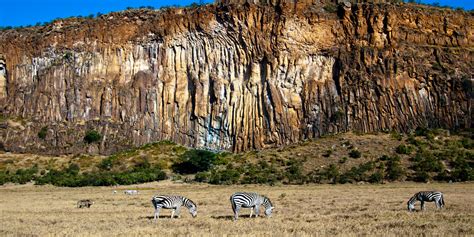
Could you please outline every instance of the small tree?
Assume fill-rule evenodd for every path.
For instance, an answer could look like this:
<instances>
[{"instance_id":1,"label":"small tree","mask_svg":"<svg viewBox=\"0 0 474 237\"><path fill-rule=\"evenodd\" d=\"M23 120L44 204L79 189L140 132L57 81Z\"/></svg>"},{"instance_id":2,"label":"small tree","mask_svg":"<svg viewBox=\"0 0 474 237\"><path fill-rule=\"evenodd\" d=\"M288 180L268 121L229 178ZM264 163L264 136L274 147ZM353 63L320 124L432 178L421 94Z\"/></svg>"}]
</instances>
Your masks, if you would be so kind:
<instances>
[{"instance_id":1,"label":"small tree","mask_svg":"<svg viewBox=\"0 0 474 237\"><path fill-rule=\"evenodd\" d=\"M350 156L348 157L354 158L356 159L361 157L361 152L358 150L354 149L350 151L348 155Z\"/></svg>"},{"instance_id":2,"label":"small tree","mask_svg":"<svg viewBox=\"0 0 474 237\"><path fill-rule=\"evenodd\" d=\"M405 175L405 171L401 165L400 161L400 157L396 156L392 156L387 162L386 167L386 178L389 180L393 181L397 180L401 178Z\"/></svg>"},{"instance_id":3,"label":"small tree","mask_svg":"<svg viewBox=\"0 0 474 237\"><path fill-rule=\"evenodd\" d=\"M195 149L191 150L187 150L184 154L180 156L179 161L173 164L172 168L174 172L182 174L193 174L195 173L209 170L216 162L216 154L212 152L204 150Z\"/></svg>"},{"instance_id":4,"label":"small tree","mask_svg":"<svg viewBox=\"0 0 474 237\"><path fill-rule=\"evenodd\" d=\"M42 127L40 131L38 132L38 136L39 138L44 140L45 139L47 134L48 129L45 125L45 127Z\"/></svg>"},{"instance_id":5,"label":"small tree","mask_svg":"<svg viewBox=\"0 0 474 237\"><path fill-rule=\"evenodd\" d=\"M98 132L94 130L91 130L87 131L85 136L84 137L84 141L89 144L92 143L99 141L102 139L102 135Z\"/></svg>"}]
</instances>

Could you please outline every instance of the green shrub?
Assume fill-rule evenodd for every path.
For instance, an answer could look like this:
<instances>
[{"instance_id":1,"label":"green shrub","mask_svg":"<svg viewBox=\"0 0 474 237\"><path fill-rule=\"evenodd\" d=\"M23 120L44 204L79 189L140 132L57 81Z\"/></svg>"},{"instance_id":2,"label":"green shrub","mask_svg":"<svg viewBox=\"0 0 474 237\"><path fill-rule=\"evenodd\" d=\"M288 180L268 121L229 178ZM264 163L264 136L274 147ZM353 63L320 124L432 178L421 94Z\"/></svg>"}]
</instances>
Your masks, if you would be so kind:
<instances>
[{"instance_id":1,"label":"green shrub","mask_svg":"<svg viewBox=\"0 0 474 237\"><path fill-rule=\"evenodd\" d=\"M114 165L115 161L118 158L115 156L109 156L101 161L98 166L99 169L108 171L112 170L112 169Z\"/></svg>"},{"instance_id":2,"label":"green shrub","mask_svg":"<svg viewBox=\"0 0 474 237\"><path fill-rule=\"evenodd\" d=\"M84 137L84 140L85 142L90 144L91 143L99 141L102 139L102 135L98 132L94 130L91 130L87 131Z\"/></svg>"},{"instance_id":3,"label":"green shrub","mask_svg":"<svg viewBox=\"0 0 474 237\"><path fill-rule=\"evenodd\" d=\"M246 184L273 184L284 179L286 172L282 172L277 169L274 164L270 164L261 159L257 164L247 163L241 166L237 169L242 175L241 179L241 183Z\"/></svg>"},{"instance_id":4,"label":"green shrub","mask_svg":"<svg viewBox=\"0 0 474 237\"><path fill-rule=\"evenodd\" d=\"M128 185L162 180L166 178L166 174L157 166L147 168L141 165L134 167L134 169L130 171L120 172L110 172L104 171L89 173L79 173L79 166L72 164L69 167L61 171L53 169L35 180L37 185L50 184L57 186L75 187L92 186Z\"/></svg>"},{"instance_id":5,"label":"green shrub","mask_svg":"<svg viewBox=\"0 0 474 237\"><path fill-rule=\"evenodd\" d=\"M382 183L383 179L384 179L384 175L382 171L377 171L373 173L369 178L369 182L372 183Z\"/></svg>"},{"instance_id":6,"label":"green shrub","mask_svg":"<svg viewBox=\"0 0 474 237\"><path fill-rule=\"evenodd\" d=\"M424 136L426 137L433 136L433 132L429 129L425 127L417 127L415 131L415 136Z\"/></svg>"},{"instance_id":7,"label":"green shrub","mask_svg":"<svg viewBox=\"0 0 474 237\"><path fill-rule=\"evenodd\" d=\"M4 185L4 184L9 182L11 181L10 176L6 171L0 171L0 185Z\"/></svg>"},{"instance_id":8,"label":"green shrub","mask_svg":"<svg viewBox=\"0 0 474 237\"><path fill-rule=\"evenodd\" d=\"M430 180L430 174L429 176L428 172L424 171L418 171L414 173L416 174L415 175L413 179L413 180L417 182L426 182Z\"/></svg>"},{"instance_id":9,"label":"green shrub","mask_svg":"<svg viewBox=\"0 0 474 237\"><path fill-rule=\"evenodd\" d=\"M14 183L24 184L28 182L32 181L36 179L36 175L38 172L38 167L36 164L30 168L26 169L19 169L13 174L15 175L10 175L10 177L9 181L13 182Z\"/></svg>"},{"instance_id":10,"label":"green shrub","mask_svg":"<svg viewBox=\"0 0 474 237\"><path fill-rule=\"evenodd\" d=\"M338 9L336 5L331 3L326 5L323 8L326 12L331 13L336 13Z\"/></svg>"},{"instance_id":11,"label":"green shrub","mask_svg":"<svg viewBox=\"0 0 474 237\"><path fill-rule=\"evenodd\" d=\"M361 157L361 155L362 155L360 151L356 149L354 149L350 151L348 155L350 156L348 157L354 158L356 159Z\"/></svg>"},{"instance_id":12,"label":"green shrub","mask_svg":"<svg viewBox=\"0 0 474 237\"><path fill-rule=\"evenodd\" d=\"M401 133L394 131L393 130L390 134L393 139L400 141L402 140L403 136Z\"/></svg>"},{"instance_id":13,"label":"green shrub","mask_svg":"<svg viewBox=\"0 0 474 237\"><path fill-rule=\"evenodd\" d=\"M198 182L202 182L206 183L209 182L210 178L210 173L208 172L200 172L196 173L194 180Z\"/></svg>"},{"instance_id":14,"label":"green shrub","mask_svg":"<svg viewBox=\"0 0 474 237\"><path fill-rule=\"evenodd\" d=\"M375 167L375 163L370 161L368 162L360 164L358 167L352 167L351 169L340 176L339 183L357 182L362 181L368 181L368 177L367 172L372 171Z\"/></svg>"},{"instance_id":15,"label":"green shrub","mask_svg":"<svg viewBox=\"0 0 474 237\"><path fill-rule=\"evenodd\" d=\"M226 184L226 185L238 183L240 178L240 173L237 171L233 169L226 169L222 170L216 170L218 171L213 170L209 178L209 183L214 184Z\"/></svg>"},{"instance_id":16,"label":"green shrub","mask_svg":"<svg viewBox=\"0 0 474 237\"><path fill-rule=\"evenodd\" d=\"M336 123L340 121L340 120L344 118L345 114L344 112L340 111L336 111L333 115L332 113L331 119L330 117L331 122Z\"/></svg>"},{"instance_id":17,"label":"green shrub","mask_svg":"<svg viewBox=\"0 0 474 237\"><path fill-rule=\"evenodd\" d=\"M330 165L330 166L326 168L323 172L324 177L329 181L334 184L337 183L340 176L340 174L339 170L337 166L333 164Z\"/></svg>"},{"instance_id":18,"label":"green shrub","mask_svg":"<svg viewBox=\"0 0 474 237\"><path fill-rule=\"evenodd\" d=\"M462 138L460 142L461 142L462 146L466 149L474 149L474 140L470 138L465 138L467 137L463 138Z\"/></svg>"},{"instance_id":19,"label":"green shrub","mask_svg":"<svg viewBox=\"0 0 474 237\"><path fill-rule=\"evenodd\" d=\"M80 168L77 164L73 163L69 165L65 170L65 172L71 175L77 175L79 173L80 169Z\"/></svg>"},{"instance_id":20,"label":"green shrub","mask_svg":"<svg viewBox=\"0 0 474 237\"><path fill-rule=\"evenodd\" d=\"M342 164L346 163L346 162L348 158L346 157L342 157L340 161L339 159L339 163Z\"/></svg>"},{"instance_id":21,"label":"green shrub","mask_svg":"<svg viewBox=\"0 0 474 237\"><path fill-rule=\"evenodd\" d=\"M193 174L198 172L207 171L215 164L216 160L216 154L212 152L204 150L195 149L189 150L184 153L179 157L178 161L173 164L171 168L172 168L174 172L182 174Z\"/></svg>"},{"instance_id":22,"label":"green shrub","mask_svg":"<svg viewBox=\"0 0 474 237\"><path fill-rule=\"evenodd\" d=\"M472 167L474 163L473 164L472 157L470 163L466 158L462 157L458 157L453 161L451 163L452 168L453 166L453 170L450 178L455 181L469 181L474 180L474 170Z\"/></svg>"},{"instance_id":23,"label":"green shrub","mask_svg":"<svg viewBox=\"0 0 474 237\"><path fill-rule=\"evenodd\" d=\"M397 146L395 150L397 154L409 154L413 151L413 147L402 144L398 146Z\"/></svg>"},{"instance_id":24,"label":"green shrub","mask_svg":"<svg viewBox=\"0 0 474 237\"><path fill-rule=\"evenodd\" d=\"M285 175L288 180L288 183L297 184L301 184L305 182L306 182L306 177L307 176L303 175L303 166L302 162L294 159L290 159L288 167L286 169Z\"/></svg>"},{"instance_id":25,"label":"green shrub","mask_svg":"<svg viewBox=\"0 0 474 237\"><path fill-rule=\"evenodd\" d=\"M325 154L324 152L322 156L327 158L330 157L333 152L333 150L331 149L329 149L325 151Z\"/></svg>"},{"instance_id":26,"label":"green shrub","mask_svg":"<svg viewBox=\"0 0 474 237\"><path fill-rule=\"evenodd\" d=\"M382 161L386 161L390 160L390 157L386 155L381 155L383 156L379 157L379 160Z\"/></svg>"},{"instance_id":27,"label":"green shrub","mask_svg":"<svg viewBox=\"0 0 474 237\"><path fill-rule=\"evenodd\" d=\"M398 180L405 176L405 174L406 174L404 169L401 165L400 161L400 157L396 156L392 156L394 157L390 157L386 164L386 169L385 171L386 175L386 179L393 181Z\"/></svg>"},{"instance_id":28,"label":"green shrub","mask_svg":"<svg viewBox=\"0 0 474 237\"><path fill-rule=\"evenodd\" d=\"M441 161L434 156L433 153L426 151L419 151L421 152L417 152L416 156L413 159L414 163L413 168L416 171L437 172L441 172L444 168L444 167Z\"/></svg>"},{"instance_id":29,"label":"green shrub","mask_svg":"<svg viewBox=\"0 0 474 237\"><path fill-rule=\"evenodd\" d=\"M39 138L44 140L45 139L47 134L48 128L47 126L43 127L42 127L38 133L39 134L37 134Z\"/></svg>"}]
</instances>

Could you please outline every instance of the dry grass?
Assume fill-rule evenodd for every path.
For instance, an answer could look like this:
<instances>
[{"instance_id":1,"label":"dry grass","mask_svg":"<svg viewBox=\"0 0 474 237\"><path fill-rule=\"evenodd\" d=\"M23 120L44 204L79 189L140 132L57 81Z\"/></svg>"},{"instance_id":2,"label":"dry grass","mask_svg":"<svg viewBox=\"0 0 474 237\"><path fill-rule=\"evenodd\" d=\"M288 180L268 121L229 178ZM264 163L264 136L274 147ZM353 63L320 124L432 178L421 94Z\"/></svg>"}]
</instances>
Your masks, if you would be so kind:
<instances>
[{"instance_id":1,"label":"dry grass","mask_svg":"<svg viewBox=\"0 0 474 237\"><path fill-rule=\"evenodd\" d=\"M96 236L190 235L203 236L243 235L258 236L266 235L285 236L336 235L441 235L474 235L474 183L435 184L420 184L406 183L379 185L318 185L296 186L217 186L201 184L176 184L167 181L156 183L117 187L118 194L113 194L114 187L62 188L48 186L14 185L0 187L0 236L45 236L49 235ZM228 198L233 192L242 190L259 192L270 197L276 207L274 217L253 219L243 218L236 222L231 221L232 212ZM198 217L193 219L188 213L183 210L181 219L162 218L156 224L152 222L153 209L150 201L151 196L159 192L163 194L181 194L194 200L198 205ZM406 202L416 191L436 189L445 192L446 208L437 212L433 203L428 203L426 212L410 213L406 211ZM79 209L74 206L78 199L94 199L95 203L90 209ZM141 194L135 196L124 196L123 189L139 189ZM162 216L171 214L169 210L163 210ZM249 209L244 209L243 214L248 215Z\"/></svg>"}]
</instances>

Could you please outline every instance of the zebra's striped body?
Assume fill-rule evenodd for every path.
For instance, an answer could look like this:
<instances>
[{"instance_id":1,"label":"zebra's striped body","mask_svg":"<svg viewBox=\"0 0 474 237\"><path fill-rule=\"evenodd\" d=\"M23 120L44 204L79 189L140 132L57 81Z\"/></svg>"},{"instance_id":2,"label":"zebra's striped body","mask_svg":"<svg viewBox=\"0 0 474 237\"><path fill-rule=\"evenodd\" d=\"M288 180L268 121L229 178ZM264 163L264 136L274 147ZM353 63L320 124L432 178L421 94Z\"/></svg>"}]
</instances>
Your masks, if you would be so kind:
<instances>
[{"instance_id":1,"label":"zebra's striped body","mask_svg":"<svg viewBox=\"0 0 474 237\"><path fill-rule=\"evenodd\" d=\"M125 189L124 194L129 195L138 195L139 194L138 190L126 190Z\"/></svg>"},{"instance_id":2,"label":"zebra's striped body","mask_svg":"<svg viewBox=\"0 0 474 237\"><path fill-rule=\"evenodd\" d=\"M438 191L423 191L417 193L411 197L407 203L408 212L409 211L413 211L415 210L415 206L414 206L417 201L421 201L421 210L424 210L424 202L435 202L437 209L443 208L445 204L444 202L443 193Z\"/></svg>"},{"instance_id":3,"label":"zebra's striped body","mask_svg":"<svg viewBox=\"0 0 474 237\"><path fill-rule=\"evenodd\" d=\"M234 220L237 220L239 211L242 208L252 208L250 216L251 218L254 210L257 218L258 218L260 205L264 206L265 210L265 216L270 217L274 208L270 200L267 197L254 193L238 192L233 194L230 198L230 200L234 214Z\"/></svg>"},{"instance_id":4,"label":"zebra's striped body","mask_svg":"<svg viewBox=\"0 0 474 237\"><path fill-rule=\"evenodd\" d=\"M171 218L173 218L175 213L176 213L179 219L180 216L180 209L183 205L184 206L189 209L190 214L194 217L196 217L197 213L197 207L195 203L191 200L185 197L179 196L174 196L160 195L158 196L154 196L151 200L155 209L154 217L155 221L159 218L159 213L162 208L167 209L173 209L172 211Z\"/></svg>"},{"instance_id":5,"label":"zebra's striped body","mask_svg":"<svg viewBox=\"0 0 474 237\"><path fill-rule=\"evenodd\" d=\"M80 200L77 202L77 206L78 208L82 208L85 207L90 208L91 205L95 203L91 200L87 199L84 200Z\"/></svg>"}]
</instances>

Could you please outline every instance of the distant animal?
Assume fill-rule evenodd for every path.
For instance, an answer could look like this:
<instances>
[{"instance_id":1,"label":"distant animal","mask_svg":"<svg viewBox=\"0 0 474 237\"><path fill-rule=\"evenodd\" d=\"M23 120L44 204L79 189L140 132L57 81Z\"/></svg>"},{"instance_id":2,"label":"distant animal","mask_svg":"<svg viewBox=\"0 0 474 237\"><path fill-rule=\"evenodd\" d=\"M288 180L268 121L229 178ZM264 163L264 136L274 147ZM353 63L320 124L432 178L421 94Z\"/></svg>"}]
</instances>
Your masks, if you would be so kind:
<instances>
[{"instance_id":1,"label":"distant animal","mask_svg":"<svg viewBox=\"0 0 474 237\"><path fill-rule=\"evenodd\" d=\"M254 193L238 192L233 194L230 198L230 200L234 214L234 220L238 219L239 210L242 208L251 208L250 216L251 218L254 210L255 212L255 217L258 217L261 204L265 209L265 214L267 217L271 217L274 208L269 198L265 196Z\"/></svg>"},{"instance_id":2,"label":"distant animal","mask_svg":"<svg viewBox=\"0 0 474 237\"><path fill-rule=\"evenodd\" d=\"M137 195L140 193L136 190L126 190L123 192L127 195Z\"/></svg>"},{"instance_id":3,"label":"distant animal","mask_svg":"<svg viewBox=\"0 0 474 237\"><path fill-rule=\"evenodd\" d=\"M437 209L443 208L445 205L444 199L443 197L443 193L438 191L422 191L415 194L411 197L407 203L408 212L409 211L415 211L415 203L418 201L422 202L421 203L421 210L424 210L424 202L435 202Z\"/></svg>"},{"instance_id":4,"label":"distant animal","mask_svg":"<svg viewBox=\"0 0 474 237\"><path fill-rule=\"evenodd\" d=\"M93 201L88 199L83 199L85 200L80 200L77 202L77 206L78 208L82 208L85 207L90 208L91 205L95 203Z\"/></svg>"},{"instance_id":5,"label":"distant animal","mask_svg":"<svg viewBox=\"0 0 474 237\"><path fill-rule=\"evenodd\" d=\"M179 219L180 215L180 208L183 206L189 209L189 213L194 217L198 216L197 215L197 205L191 200L185 197L181 196L179 196L157 195L159 196L153 196L151 201L155 209L154 215L154 219L155 221L160 218L159 217L160 210L163 208L166 209L173 209L172 211L171 218L173 218L175 213Z\"/></svg>"}]
</instances>

